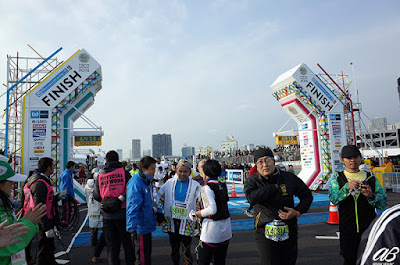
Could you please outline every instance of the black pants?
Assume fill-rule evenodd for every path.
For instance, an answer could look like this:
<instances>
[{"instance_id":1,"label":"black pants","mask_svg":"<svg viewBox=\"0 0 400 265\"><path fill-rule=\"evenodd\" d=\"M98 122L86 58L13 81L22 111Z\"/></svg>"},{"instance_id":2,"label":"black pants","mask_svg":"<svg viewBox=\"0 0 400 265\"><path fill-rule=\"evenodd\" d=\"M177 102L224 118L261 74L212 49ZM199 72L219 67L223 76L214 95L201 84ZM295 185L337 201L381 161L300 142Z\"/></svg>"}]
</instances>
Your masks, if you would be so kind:
<instances>
[{"instance_id":1,"label":"black pants","mask_svg":"<svg viewBox=\"0 0 400 265\"><path fill-rule=\"evenodd\" d=\"M199 264L202 265L209 265L213 259L213 265L225 265L225 261L229 244L229 240L226 241L221 243L209 243L201 242L199 248L198 247Z\"/></svg>"},{"instance_id":2,"label":"black pants","mask_svg":"<svg viewBox=\"0 0 400 265\"><path fill-rule=\"evenodd\" d=\"M92 228L91 231L91 246L96 246L98 241L98 232L99 228Z\"/></svg>"},{"instance_id":3,"label":"black pants","mask_svg":"<svg viewBox=\"0 0 400 265\"><path fill-rule=\"evenodd\" d=\"M97 241L95 247L94 254L93 256L96 257L100 257L102 251L106 244L105 238L105 234L103 231L100 236L98 240L97 240L97 236L96 238L96 242Z\"/></svg>"},{"instance_id":4,"label":"black pants","mask_svg":"<svg viewBox=\"0 0 400 265\"><path fill-rule=\"evenodd\" d=\"M266 238L264 232L265 228L257 228L256 233L256 242L259 254L261 258L261 264L266 265L293 265L296 263L298 250L297 243L297 238L290 238L286 240L281 242L277 242L270 240Z\"/></svg>"},{"instance_id":5,"label":"black pants","mask_svg":"<svg viewBox=\"0 0 400 265\"><path fill-rule=\"evenodd\" d=\"M71 212L70 205L68 203L68 195L67 197L61 200L62 204L61 211L61 219L62 225L66 225L69 221L71 217Z\"/></svg>"},{"instance_id":6,"label":"black pants","mask_svg":"<svg viewBox=\"0 0 400 265\"><path fill-rule=\"evenodd\" d=\"M184 260L183 259L183 264L185 265L189 265L193 263L193 259L191 253L191 245L192 237L188 236L181 235L177 232L173 233L169 232L169 239L172 250L171 253L171 257L174 265L179 265L180 257L180 248L182 248L182 252Z\"/></svg>"},{"instance_id":7,"label":"black pants","mask_svg":"<svg viewBox=\"0 0 400 265\"><path fill-rule=\"evenodd\" d=\"M108 263L111 265L119 265L120 263L119 257L121 242L124 248L125 260L126 264L134 264L135 260L135 256L134 254L132 242L129 234L126 230L126 218L121 219L115 219L117 220L109 219L104 219L103 222L104 226L103 229L103 233L105 233L105 239L107 247L108 253Z\"/></svg>"},{"instance_id":8,"label":"black pants","mask_svg":"<svg viewBox=\"0 0 400 265\"><path fill-rule=\"evenodd\" d=\"M357 256L358 248L360 244L361 238L362 233L342 233L341 231L340 236L340 241L341 255L343 256L344 260L344 265L355 265L357 262Z\"/></svg>"},{"instance_id":9,"label":"black pants","mask_svg":"<svg viewBox=\"0 0 400 265\"><path fill-rule=\"evenodd\" d=\"M34 239L32 239L25 249L25 257L27 262L32 260L33 258L31 254L31 250L32 240Z\"/></svg>"},{"instance_id":10,"label":"black pants","mask_svg":"<svg viewBox=\"0 0 400 265\"><path fill-rule=\"evenodd\" d=\"M152 243L152 234L150 233L142 235L139 235L135 232L133 232L131 236L135 246L135 250L137 258L135 264L138 265L151 265L151 261Z\"/></svg>"},{"instance_id":11,"label":"black pants","mask_svg":"<svg viewBox=\"0 0 400 265\"><path fill-rule=\"evenodd\" d=\"M37 255L36 264L39 265L58 265L55 261L54 253L55 251L54 238L47 238L42 228L41 229L40 227L39 232L37 235L38 242L37 249Z\"/></svg>"}]
</instances>

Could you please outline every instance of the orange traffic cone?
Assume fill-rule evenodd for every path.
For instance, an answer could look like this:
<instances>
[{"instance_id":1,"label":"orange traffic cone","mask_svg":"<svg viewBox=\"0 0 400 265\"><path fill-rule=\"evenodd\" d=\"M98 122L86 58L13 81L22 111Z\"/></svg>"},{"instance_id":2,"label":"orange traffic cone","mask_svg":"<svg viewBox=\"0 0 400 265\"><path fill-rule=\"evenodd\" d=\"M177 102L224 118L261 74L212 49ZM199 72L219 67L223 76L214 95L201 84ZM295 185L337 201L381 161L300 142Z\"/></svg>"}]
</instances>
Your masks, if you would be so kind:
<instances>
[{"instance_id":1,"label":"orange traffic cone","mask_svg":"<svg viewBox=\"0 0 400 265\"><path fill-rule=\"evenodd\" d=\"M231 193L231 196L229 197L236 198L237 197L235 185L235 182L233 181Z\"/></svg>"},{"instance_id":2,"label":"orange traffic cone","mask_svg":"<svg viewBox=\"0 0 400 265\"><path fill-rule=\"evenodd\" d=\"M338 210L337 206L332 203L333 202L330 202L329 217L328 224L339 224L339 219Z\"/></svg>"}]
</instances>

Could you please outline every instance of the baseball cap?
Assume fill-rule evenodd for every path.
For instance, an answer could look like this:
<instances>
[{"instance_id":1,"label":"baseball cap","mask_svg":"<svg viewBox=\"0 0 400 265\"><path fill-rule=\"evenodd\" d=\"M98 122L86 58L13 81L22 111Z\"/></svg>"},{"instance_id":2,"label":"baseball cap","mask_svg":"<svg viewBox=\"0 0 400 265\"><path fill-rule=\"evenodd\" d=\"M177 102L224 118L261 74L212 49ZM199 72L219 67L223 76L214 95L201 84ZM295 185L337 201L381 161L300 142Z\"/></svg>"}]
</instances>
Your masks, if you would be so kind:
<instances>
[{"instance_id":1,"label":"baseball cap","mask_svg":"<svg viewBox=\"0 0 400 265\"><path fill-rule=\"evenodd\" d=\"M186 159L183 159L179 160L179 161L176 167L177 168L178 168L182 166L185 166L189 168L193 168L192 167L191 163L187 160Z\"/></svg>"},{"instance_id":2,"label":"baseball cap","mask_svg":"<svg viewBox=\"0 0 400 265\"><path fill-rule=\"evenodd\" d=\"M348 158L356 156L360 156L361 158L361 153L358 148L357 146L353 145L347 145L343 147L341 151L341 157L344 158Z\"/></svg>"},{"instance_id":3,"label":"baseball cap","mask_svg":"<svg viewBox=\"0 0 400 265\"><path fill-rule=\"evenodd\" d=\"M27 176L25 175L15 173L11 166L7 163L8 162L0 161L0 181L2 180L6 180L14 182L24 182L27 178Z\"/></svg>"}]
</instances>

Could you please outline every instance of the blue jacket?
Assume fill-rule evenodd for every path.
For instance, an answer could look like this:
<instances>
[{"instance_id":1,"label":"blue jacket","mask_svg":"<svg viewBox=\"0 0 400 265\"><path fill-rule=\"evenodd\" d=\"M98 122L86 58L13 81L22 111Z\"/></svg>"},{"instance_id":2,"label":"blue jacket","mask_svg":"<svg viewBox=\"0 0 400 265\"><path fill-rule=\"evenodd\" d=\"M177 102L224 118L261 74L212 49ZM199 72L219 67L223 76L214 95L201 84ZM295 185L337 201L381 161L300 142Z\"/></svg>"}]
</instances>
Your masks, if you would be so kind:
<instances>
[{"instance_id":1,"label":"blue jacket","mask_svg":"<svg viewBox=\"0 0 400 265\"><path fill-rule=\"evenodd\" d=\"M62 191L66 189L68 194L73 197L74 197L73 178L73 171L68 169L65 169L62 173L58 181L59 192L60 191Z\"/></svg>"},{"instance_id":2,"label":"blue jacket","mask_svg":"<svg viewBox=\"0 0 400 265\"><path fill-rule=\"evenodd\" d=\"M153 209L154 203L152 193L152 186L149 182L153 180L153 178L147 175L142 172L136 174L129 180L127 188L127 193L126 218L127 222L126 229L128 232L132 232L136 231L140 235L148 234L156 230L156 217ZM143 178L144 175L147 179Z\"/></svg>"}]
</instances>

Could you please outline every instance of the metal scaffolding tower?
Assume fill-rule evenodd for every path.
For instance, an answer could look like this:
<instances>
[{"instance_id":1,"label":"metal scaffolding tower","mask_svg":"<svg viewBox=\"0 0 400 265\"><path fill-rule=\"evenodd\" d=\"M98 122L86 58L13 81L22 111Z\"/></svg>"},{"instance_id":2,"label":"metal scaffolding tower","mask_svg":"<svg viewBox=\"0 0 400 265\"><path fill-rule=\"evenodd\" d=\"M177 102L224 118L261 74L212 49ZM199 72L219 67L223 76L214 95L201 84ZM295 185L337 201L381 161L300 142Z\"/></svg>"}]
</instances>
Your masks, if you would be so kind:
<instances>
[{"instance_id":1,"label":"metal scaffolding tower","mask_svg":"<svg viewBox=\"0 0 400 265\"><path fill-rule=\"evenodd\" d=\"M54 69L63 62L58 62L57 58L51 58L62 49L61 48L47 58L41 57L33 48L28 45L39 57L20 57L18 52L16 57L7 55L7 106L5 110L6 120L5 136L4 149L5 155L12 159L12 164L16 172L21 172L22 143L22 120L24 108L23 101L23 97L28 93Z\"/></svg>"},{"instance_id":2,"label":"metal scaffolding tower","mask_svg":"<svg viewBox=\"0 0 400 265\"><path fill-rule=\"evenodd\" d=\"M349 81L348 75L344 75L343 72L340 74L329 74L318 64L317 64L324 73L318 75L321 80L328 86L343 104L344 108L346 127L347 144L356 144L356 125L357 121L354 116L354 113L359 111L360 105L359 103L354 103L351 98L351 94L349 90L349 87L352 82Z\"/></svg>"}]
</instances>

